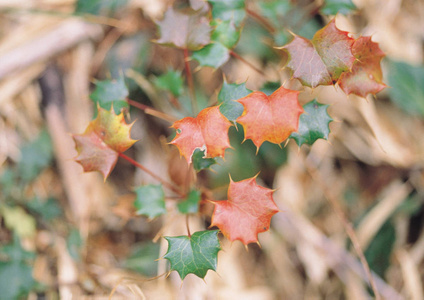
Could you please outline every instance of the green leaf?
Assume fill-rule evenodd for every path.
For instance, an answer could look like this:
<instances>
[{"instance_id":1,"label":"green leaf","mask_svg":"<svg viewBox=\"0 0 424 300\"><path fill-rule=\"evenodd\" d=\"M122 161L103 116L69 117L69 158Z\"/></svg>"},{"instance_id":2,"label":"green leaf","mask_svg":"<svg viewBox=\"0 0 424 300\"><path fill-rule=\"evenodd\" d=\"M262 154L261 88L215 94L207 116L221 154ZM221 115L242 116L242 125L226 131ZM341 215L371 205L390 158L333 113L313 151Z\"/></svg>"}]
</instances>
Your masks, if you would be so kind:
<instances>
[{"instance_id":1,"label":"green leaf","mask_svg":"<svg viewBox=\"0 0 424 300\"><path fill-rule=\"evenodd\" d=\"M107 110L110 110L113 103L114 110L116 114L119 114L123 108L128 108L129 106L126 101L126 97L128 96L129 92L125 84L124 78L122 75L115 80L111 80L95 81L96 88L90 95L91 100L96 104L98 103L101 107Z\"/></svg>"},{"instance_id":2,"label":"green leaf","mask_svg":"<svg viewBox=\"0 0 424 300\"><path fill-rule=\"evenodd\" d=\"M199 208L199 203L201 199L201 195L200 191L194 190L192 190L182 202L178 203L178 209L182 214L197 213Z\"/></svg>"},{"instance_id":3,"label":"green leaf","mask_svg":"<svg viewBox=\"0 0 424 300\"><path fill-rule=\"evenodd\" d=\"M246 14L245 7L245 0L207 0L212 6L212 13L213 19L219 19L223 21L227 21L232 20L236 27L240 27L242 22L244 19Z\"/></svg>"},{"instance_id":4,"label":"green leaf","mask_svg":"<svg viewBox=\"0 0 424 300\"><path fill-rule=\"evenodd\" d=\"M84 242L78 230L74 228L72 228L69 233L66 242L68 251L70 255L74 260L79 261L81 257L80 252L81 247L82 247Z\"/></svg>"},{"instance_id":5,"label":"green leaf","mask_svg":"<svg viewBox=\"0 0 424 300\"><path fill-rule=\"evenodd\" d=\"M216 159L214 158L204 158L205 152L204 150L197 149L193 152L192 159L193 166L196 171L200 171L201 170L206 169L215 164L216 164Z\"/></svg>"},{"instance_id":6,"label":"green leaf","mask_svg":"<svg viewBox=\"0 0 424 300\"><path fill-rule=\"evenodd\" d=\"M265 82L265 84L261 87L260 91L261 91L267 95L269 96L273 93L279 88L281 87L281 83L279 82Z\"/></svg>"},{"instance_id":7,"label":"green leaf","mask_svg":"<svg viewBox=\"0 0 424 300\"><path fill-rule=\"evenodd\" d=\"M136 215L144 215L151 219L163 214L166 213L165 202L165 195L163 189L161 185L144 185L146 186L141 186L135 189L136 195L136 199L133 205L137 208Z\"/></svg>"},{"instance_id":8,"label":"green leaf","mask_svg":"<svg viewBox=\"0 0 424 300\"><path fill-rule=\"evenodd\" d=\"M76 4L76 7L75 12L78 13L84 13L98 15L105 15L110 13L123 6L127 3L128 0L78 0Z\"/></svg>"},{"instance_id":9,"label":"green leaf","mask_svg":"<svg viewBox=\"0 0 424 300\"><path fill-rule=\"evenodd\" d=\"M5 205L0 207L0 212L4 219L5 224L8 229L12 230L20 237L29 237L34 236L36 229L36 223L34 218L30 215L22 208L18 206L10 207Z\"/></svg>"},{"instance_id":10,"label":"green leaf","mask_svg":"<svg viewBox=\"0 0 424 300\"><path fill-rule=\"evenodd\" d=\"M220 112L229 120L233 122L242 114L244 109L243 105L235 101L252 93L252 91L246 88L246 83L239 84L233 83L228 83L224 80L222 87L218 95L218 102L221 103Z\"/></svg>"},{"instance_id":11,"label":"green leaf","mask_svg":"<svg viewBox=\"0 0 424 300\"><path fill-rule=\"evenodd\" d=\"M50 137L47 131L43 130L36 139L28 144L21 148L21 158L17 166L18 172L23 181L30 181L36 178L41 171L48 166L49 166L52 160L52 146Z\"/></svg>"},{"instance_id":12,"label":"green leaf","mask_svg":"<svg viewBox=\"0 0 424 300\"><path fill-rule=\"evenodd\" d=\"M328 115L327 111L328 105L319 104L315 99L303 106L304 112L299 119L299 127L298 131L291 134L290 137L295 140L299 147L304 144L312 145L316 140L321 139L328 139L329 133L330 133L329 124L333 119Z\"/></svg>"},{"instance_id":13,"label":"green leaf","mask_svg":"<svg viewBox=\"0 0 424 300\"><path fill-rule=\"evenodd\" d=\"M0 248L0 283L1 299L8 300L20 299L27 296L27 295L34 287L36 283L32 276L32 267L27 263L35 257L34 252L28 252L23 249L20 244L19 239L15 238L13 243Z\"/></svg>"},{"instance_id":14,"label":"green leaf","mask_svg":"<svg viewBox=\"0 0 424 300\"><path fill-rule=\"evenodd\" d=\"M221 44L227 48L232 49L237 43L240 37L240 29L237 29L233 21L229 20L227 21L217 20L213 20L211 24L215 27L211 35L211 39L216 42Z\"/></svg>"},{"instance_id":15,"label":"green leaf","mask_svg":"<svg viewBox=\"0 0 424 300\"><path fill-rule=\"evenodd\" d=\"M147 276L154 276L157 272L157 266L158 262L156 261L159 255L159 243L154 243L149 241L149 242L139 244L134 246L129 257L123 262L123 267L127 268L134 271L138 272Z\"/></svg>"},{"instance_id":16,"label":"green leaf","mask_svg":"<svg viewBox=\"0 0 424 300\"><path fill-rule=\"evenodd\" d=\"M180 71L175 71L170 69L164 74L159 76L155 79L154 83L159 89L166 90L170 92L176 97L180 96L183 92L184 91L183 86L184 81L183 80Z\"/></svg>"},{"instance_id":17,"label":"green leaf","mask_svg":"<svg viewBox=\"0 0 424 300\"><path fill-rule=\"evenodd\" d=\"M199 66L208 66L217 69L228 61L230 57L228 49L223 45L219 43L212 43L197 51L193 52L191 57L199 62Z\"/></svg>"},{"instance_id":18,"label":"green leaf","mask_svg":"<svg viewBox=\"0 0 424 300\"><path fill-rule=\"evenodd\" d=\"M57 200L53 198L48 198L47 200L43 200L37 197L36 197L29 201L26 205L29 210L35 213L40 215L43 219L49 221L58 217L62 215L63 213L60 205L59 205Z\"/></svg>"},{"instance_id":19,"label":"green leaf","mask_svg":"<svg viewBox=\"0 0 424 300\"><path fill-rule=\"evenodd\" d=\"M326 0L324 1L324 5L320 10L322 14L329 15L335 15L339 13L345 15L346 15L357 9L355 5L353 4L351 0Z\"/></svg>"},{"instance_id":20,"label":"green leaf","mask_svg":"<svg viewBox=\"0 0 424 300\"><path fill-rule=\"evenodd\" d=\"M387 60L388 78L389 86L392 86L388 90L391 100L398 106L407 112L413 115L419 115L424 118L424 88L423 84L424 80L424 68L422 65L418 66L414 66L403 62Z\"/></svg>"},{"instance_id":21,"label":"green leaf","mask_svg":"<svg viewBox=\"0 0 424 300\"><path fill-rule=\"evenodd\" d=\"M204 278L208 270L212 270L215 271L217 266L217 255L221 248L218 237L218 230L214 230L212 231L209 230L196 232L190 237L186 236L170 237L164 237L168 242L168 250L164 257L166 259L171 263L171 270L177 271L183 280L190 272L201 278Z\"/></svg>"}]
</instances>

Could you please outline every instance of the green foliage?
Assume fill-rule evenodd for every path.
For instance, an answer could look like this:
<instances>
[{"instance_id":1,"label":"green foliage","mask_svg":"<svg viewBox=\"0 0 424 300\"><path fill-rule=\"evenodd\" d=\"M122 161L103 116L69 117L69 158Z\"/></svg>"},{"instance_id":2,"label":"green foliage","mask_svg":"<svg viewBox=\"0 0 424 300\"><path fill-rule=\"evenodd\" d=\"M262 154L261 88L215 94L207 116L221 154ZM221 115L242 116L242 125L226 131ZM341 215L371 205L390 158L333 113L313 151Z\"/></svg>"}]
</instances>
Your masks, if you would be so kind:
<instances>
[{"instance_id":1,"label":"green foliage","mask_svg":"<svg viewBox=\"0 0 424 300\"><path fill-rule=\"evenodd\" d=\"M235 83L228 83L224 80L223 84L220 91L218 95L218 103L220 103L220 110L223 115L230 121L235 122L238 117L243 113L243 105L235 101L250 94L252 91L246 88L246 83L237 84Z\"/></svg>"},{"instance_id":2,"label":"green foliage","mask_svg":"<svg viewBox=\"0 0 424 300\"><path fill-rule=\"evenodd\" d=\"M95 82L96 86L95 90L90 94L90 97L93 102L106 110L110 110L113 104L115 113L119 114L123 108L129 108L127 101L126 103L126 98L129 93L125 83L124 77L121 75L115 80L109 80L97 81Z\"/></svg>"},{"instance_id":3,"label":"green foliage","mask_svg":"<svg viewBox=\"0 0 424 300\"><path fill-rule=\"evenodd\" d=\"M154 84L160 89L170 91L173 96L178 97L183 93L184 89L183 84L183 80L180 71L175 71L171 69L170 69L164 74L159 76L154 80Z\"/></svg>"},{"instance_id":4,"label":"green foliage","mask_svg":"<svg viewBox=\"0 0 424 300\"><path fill-rule=\"evenodd\" d=\"M209 230L207 231L202 231L196 232L190 237L186 236L170 237L164 237L168 242L168 250L164 257L166 259L171 263L171 270L177 271L183 280L190 272L203 279L209 269L215 271L217 266L217 256L221 248L218 237L218 230Z\"/></svg>"},{"instance_id":5,"label":"green foliage","mask_svg":"<svg viewBox=\"0 0 424 300\"><path fill-rule=\"evenodd\" d=\"M25 251L21 246L18 238L16 236L13 242L0 248L0 283L1 299L8 300L20 299L27 296L28 293L34 288L36 283L32 276L32 268L29 263L35 258L35 254L32 252Z\"/></svg>"},{"instance_id":6,"label":"green foliage","mask_svg":"<svg viewBox=\"0 0 424 300\"><path fill-rule=\"evenodd\" d=\"M29 143L25 145L21 148L21 158L18 164L17 169L19 175L22 180L26 182L30 181L36 178L43 169L50 165L52 158L52 146L50 137L47 131L43 130L36 139Z\"/></svg>"},{"instance_id":7,"label":"green foliage","mask_svg":"<svg viewBox=\"0 0 424 300\"><path fill-rule=\"evenodd\" d=\"M236 27L240 27L246 15L245 6L245 0L207 0L212 6L212 13L213 19L219 19L223 21L233 21Z\"/></svg>"},{"instance_id":8,"label":"green foliage","mask_svg":"<svg viewBox=\"0 0 424 300\"><path fill-rule=\"evenodd\" d=\"M29 237L34 236L36 229L36 223L34 218L25 211L22 207L18 206L10 207L6 205L2 205L0 208L0 214L3 216L6 227L11 230L20 237Z\"/></svg>"},{"instance_id":9,"label":"green foliage","mask_svg":"<svg viewBox=\"0 0 424 300\"><path fill-rule=\"evenodd\" d=\"M219 20L213 20L211 25L215 27L211 35L211 39L216 42L221 44L227 48L232 49L237 43L240 37L241 30L237 28L232 20L223 21L218 19Z\"/></svg>"},{"instance_id":10,"label":"green foliage","mask_svg":"<svg viewBox=\"0 0 424 300\"><path fill-rule=\"evenodd\" d=\"M78 0L76 4L75 12L78 14L85 14L104 15L108 14L125 5L128 0Z\"/></svg>"},{"instance_id":11,"label":"green foliage","mask_svg":"<svg viewBox=\"0 0 424 300\"><path fill-rule=\"evenodd\" d=\"M80 248L81 248L83 244L83 240L78 230L74 228L72 228L69 233L66 241L67 245L67 248L70 255L74 260L79 261L81 256L80 253Z\"/></svg>"},{"instance_id":12,"label":"green foliage","mask_svg":"<svg viewBox=\"0 0 424 300\"><path fill-rule=\"evenodd\" d=\"M216 159L214 158L204 158L205 152L204 150L197 149L193 152L192 159L193 166L196 171L200 171L201 170L206 169L215 164L216 164Z\"/></svg>"},{"instance_id":13,"label":"green foliage","mask_svg":"<svg viewBox=\"0 0 424 300\"><path fill-rule=\"evenodd\" d=\"M195 190L191 190L185 199L177 205L179 212L183 214L196 213L198 212L199 208L199 203L201 199L201 195L200 191Z\"/></svg>"},{"instance_id":14,"label":"green foliage","mask_svg":"<svg viewBox=\"0 0 424 300\"><path fill-rule=\"evenodd\" d=\"M144 185L146 186L141 186L135 189L136 195L136 199L134 203L135 208L137 209L136 214L140 215L144 215L151 219L166 213L165 202L165 195L163 189L161 185Z\"/></svg>"},{"instance_id":15,"label":"green foliage","mask_svg":"<svg viewBox=\"0 0 424 300\"><path fill-rule=\"evenodd\" d=\"M155 276L157 269L158 262L156 261L159 255L159 243L148 242L135 245L132 249L130 254L128 258L124 260L122 265L126 268L140 273L147 276Z\"/></svg>"},{"instance_id":16,"label":"green foliage","mask_svg":"<svg viewBox=\"0 0 424 300\"><path fill-rule=\"evenodd\" d=\"M329 123L334 120L328 115L327 111L328 105L324 105L319 103L314 99L314 100L304 105L304 113L300 116L299 121L299 127L298 131L291 134L290 138L294 139L299 146L305 144L312 145L316 140L321 139L326 139L327 141L330 132Z\"/></svg>"},{"instance_id":17,"label":"green foliage","mask_svg":"<svg viewBox=\"0 0 424 300\"><path fill-rule=\"evenodd\" d=\"M35 197L30 201L29 201L26 205L30 211L39 215L40 215L43 220L50 221L61 216L63 213L61 206L59 205L57 200L53 198L48 198L47 200L41 199L39 197Z\"/></svg>"},{"instance_id":18,"label":"green foliage","mask_svg":"<svg viewBox=\"0 0 424 300\"><path fill-rule=\"evenodd\" d=\"M223 45L219 43L212 43L197 51L192 54L192 58L198 61L201 66L208 66L214 68L218 68L228 61L229 57L228 49Z\"/></svg>"},{"instance_id":19,"label":"green foliage","mask_svg":"<svg viewBox=\"0 0 424 300\"><path fill-rule=\"evenodd\" d=\"M388 60L387 63L389 86L392 86L388 90L391 100L398 106L407 112L413 115L419 115L424 118L424 88L423 84L424 80L424 66L414 66L400 61Z\"/></svg>"},{"instance_id":20,"label":"green foliage","mask_svg":"<svg viewBox=\"0 0 424 300\"><path fill-rule=\"evenodd\" d=\"M320 10L322 14L329 15L335 15L339 13L345 15L351 13L358 8L356 8L356 7L351 0L326 0L324 1L324 5Z\"/></svg>"}]
</instances>

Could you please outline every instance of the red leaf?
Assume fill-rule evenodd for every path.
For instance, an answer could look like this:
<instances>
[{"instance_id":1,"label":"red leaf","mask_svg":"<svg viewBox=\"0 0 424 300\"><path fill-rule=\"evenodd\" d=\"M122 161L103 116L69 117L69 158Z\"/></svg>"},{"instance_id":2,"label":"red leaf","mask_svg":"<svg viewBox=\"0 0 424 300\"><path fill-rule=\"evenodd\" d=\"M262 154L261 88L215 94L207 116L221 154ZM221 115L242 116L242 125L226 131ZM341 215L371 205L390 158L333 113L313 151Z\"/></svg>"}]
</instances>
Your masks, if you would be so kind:
<instances>
[{"instance_id":1,"label":"red leaf","mask_svg":"<svg viewBox=\"0 0 424 300\"><path fill-rule=\"evenodd\" d=\"M293 77L299 79L303 85L309 86L313 88L319 85L329 85L336 82L341 74L346 71L350 71L353 65L355 58L351 50L354 39L349 37L346 32L339 30L335 24L335 18L330 23L320 30L316 32L314 36L311 40L295 35L293 40L287 45L281 48L289 55L287 66L293 73Z\"/></svg>"},{"instance_id":2,"label":"red leaf","mask_svg":"<svg viewBox=\"0 0 424 300\"><path fill-rule=\"evenodd\" d=\"M205 158L211 158L219 156L224 157L225 149L231 147L229 142L228 133L228 129L232 124L219 112L219 106L215 106L204 109L198 114L196 118L188 117L182 119L174 123L171 127L176 129L177 133L175 138L170 143L177 146L181 155L183 155L189 163L191 163L193 152L198 148L205 151Z\"/></svg>"},{"instance_id":3,"label":"red leaf","mask_svg":"<svg viewBox=\"0 0 424 300\"><path fill-rule=\"evenodd\" d=\"M116 115L112 107L110 112L98 106L98 113L97 118L91 121L83 134L74 134L73 136L78 154L75 160L82 165L85 172L96 171L101 172L106 179L115 165L119 154L125 151L133 145L137 141L130 138L130 131L133 124L127 125L124 119L123 113Z\"/></svg>"},{"instance_id":4,"label":"red leaf","mask_svg":"<svg viewBox=\"0 0 424 300\"><path fill-rule=\"evenodd\" d=\"M387 86L382 81L382 72L380 64L381 60L385 55L378 45L378 44L371 41L371 37L359 37L352 46L352 51L356 59L351 72L346 72L341 75L338 84L346 94L355 94L364 98L367 94L376 94Z\"/></svg>"},{"instance_id":5,"label":"red leaf","mask_svg":"<svg viewBox=\"0 0 424 300\"><path fill-rule=\"evenodd\" d=\"M239 182L230 181L228 192L228 200L220 201L213 201L215 207L212 219L211 226L217 226L230 241L240 240L245 245L258 241L258 234L269 230L271 217L279 211L272 197L273 190L256 185L256 176Z\"/></svg>"},{"instance_id":6,"label":"red leaf","mask_svg":"<svg viewBox=\"0 0 424 300\"><path fill-rule=\"evenodd\" d=\"M276 144L280 144L289 137L291 133L297 131L298 127L299 117L302 114L303 110L298 101L298 97L299 91L294 91L281 87L272 94L268 96L262 92L256 91L238 100L245 108L243 115L239 117L236 121L242 125L245 131L245 139L251 139L258 149L265 140Z\"/></svg>"}]
</instances>

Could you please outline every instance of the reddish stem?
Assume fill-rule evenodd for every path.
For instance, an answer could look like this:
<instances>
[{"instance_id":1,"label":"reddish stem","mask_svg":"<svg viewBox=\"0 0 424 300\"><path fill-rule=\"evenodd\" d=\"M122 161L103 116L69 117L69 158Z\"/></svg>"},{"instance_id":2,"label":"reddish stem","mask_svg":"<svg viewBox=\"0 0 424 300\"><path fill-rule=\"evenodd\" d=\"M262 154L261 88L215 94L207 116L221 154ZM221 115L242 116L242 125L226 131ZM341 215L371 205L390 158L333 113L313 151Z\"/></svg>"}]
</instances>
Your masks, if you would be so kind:
<instances>
[{"instance_id":1,"label":"reddish stem","mask_svg":"<svg viewBox=\"0 0 424 300\"><path fill-rule=\"evenodd\" d=\"M250 10L251 9L246 8L246 11L248 15L249 15L256 20L267 30L272 34L273 34L277 31L276 30L272 24L267 21L264 17L258 14L254 11Z\"/></svg>"},{"instance_id":2,"label":"reddish stem","mask_svg":"<svg viewBox=\"0 0 424 300\"><path fill-rule=\"evenodd\" d=\"M244 63L263 76L266 77L266 75L263 71L256 67L252 64L246 60L238 54L235 52L231 50L229 50L230 55Z\"/></svg>"},{"instance_id":3,"label":"reddish stem","mask_svg":"<svg viewBox=\"0 0 424 300\"><path fill-rule=\"evenodd\" d=\"M187 48L183 48L184 57L185 69L186 73L187 83L189 88L190 96L191 98L192 108L194 115L197 115L198 111L198 107L195 92L193 78L189 64L189 53Z\"/></svg>"},{"instance_id":4,"label":"reddish stem","mask_svg":"<svg viewBox=\"0 0 424 300\"><path fill-rule=\"evenodd\" d=\"M191 234L189 226L189 214L187 214L186 217L186 226L189 239L191 236Z\"/></svg>"},{"instance_id":5,"label":"reddish stem","mask_svg":"<svg viewBox=\"0 0 424 300\"><path fill-rule=\"evenodd\" d=\"M131 158L122 153L119 153L119 156L145 172L155 179L162 183L163 185L169 189L182 197L184 197L184 194L177 188L172 184L166 181L159 176L155 174L151 171L142 165Z\"/></svg>"},{"instance_id":6,"label":"reddish stem","mask_svg":"<svg viewBox=\"0 0 424 300\"><path fill-rule=\"evenodd\" d=\"M126 100L128 104L139 109L144 111L145 113L156 117L169 122L172 123L173 123L178 120L178 119L172 116L154 109L148 106L143 104L127 98Z\"/></svg>"}]
</instances>

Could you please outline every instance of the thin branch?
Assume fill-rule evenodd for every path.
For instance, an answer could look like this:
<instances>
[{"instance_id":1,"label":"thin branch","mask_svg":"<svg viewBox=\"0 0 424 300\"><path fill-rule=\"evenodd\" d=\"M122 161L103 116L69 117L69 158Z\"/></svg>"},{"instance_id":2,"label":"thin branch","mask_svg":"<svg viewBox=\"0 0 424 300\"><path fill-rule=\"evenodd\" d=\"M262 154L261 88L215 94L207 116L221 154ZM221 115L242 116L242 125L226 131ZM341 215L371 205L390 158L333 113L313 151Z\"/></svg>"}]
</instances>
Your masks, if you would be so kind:
<instances>
[{"instance_id":1,"label":"thin branch","mask_svg":"<svg viewBox=\"0 0 424 300\"><path fill-rule=\"evenodd\" d=\"M183 53L184 51L184 59L187 82L189 89L192 107L193 114L197 116L198 110L198 106L196 97L195 92L193 78L189 64L189 56L188 49L184 47Z\"/></svg>"},{"instance_id":2,"label":"thin branch","mask_svg":"<svg viewBox=\"0 0 424 300\"><path fill-rule=\"evenodd\" d=\"M165 113L159 111L153 108L133 100L126 98L127 103L132 106L144 111L146 114L151 115L166 121L173 123L179 119Z\"/></svg>"},{"instance_id":3,"label":"thin branch","mask_svg":"<svg viewBox=\"0 0 424 300\"><path fill-rule=\"evenodd\" d=\"M176 187L172 184L166 181L162 178L151 171L142 165L131 158L122 153L119 153L119 156L124 159L126 160L135 166L139 168L163 184L163 186L164 186L170 190L183 197L184 197L184 194Z\"/></svg>"},{"instance_id":4,"label":"thin branch","mask_svg":"<svg viewBox=\"0 0 424 300\"><path fill-rule=\"evenodd\" d=\"M308 172L313 179L319 184L323 191L325 196L332 206L336 214L342 223L343 226L352 243L357 254L363 266L371 287L374 293L376 300L380 300L381 297L373 277L368 263L362 250L357 236L351 224L348 220L339 203L339 200L337 196L333 194L331 190L321 176L318 170L312 163L305 159L305 166Z\"/></svg>"},{"instance_id":5,"label":"thin branch","mask_svg":"<svg viewBox=\"0 0 424 300\"><path fill-rule=\"evenodd\" d=\"M229 50L229 54L235 58L239 60L250 67L257 72L263 76L266 77L266 75L263 71L256 67L245 59L238 54L232 50Z\"/></svg>"},{"instance_id":6,"label":"thin branch","mask_svg":"<svg viewBox=\"0 0 424 300\"><path fill-rule=\"evenodd\" d=\"M189 214L186 214L186 226L189 239L191 236L191 234L189 226Z\"/></svg>"},{"instance_id":7,"label":"thin branch","mask_svg":"<svg viewBox=\"0 0 424 300\"><path fill-rule=\"evenodd\" d=\"M258 14L254 11L250 10L251 9L246 8L246 13L254 19L260 24L268 31L272 34L273 34L277 31L276 30L272 24L266 19L262 16Z\"/></svg>"}]
</instances>

